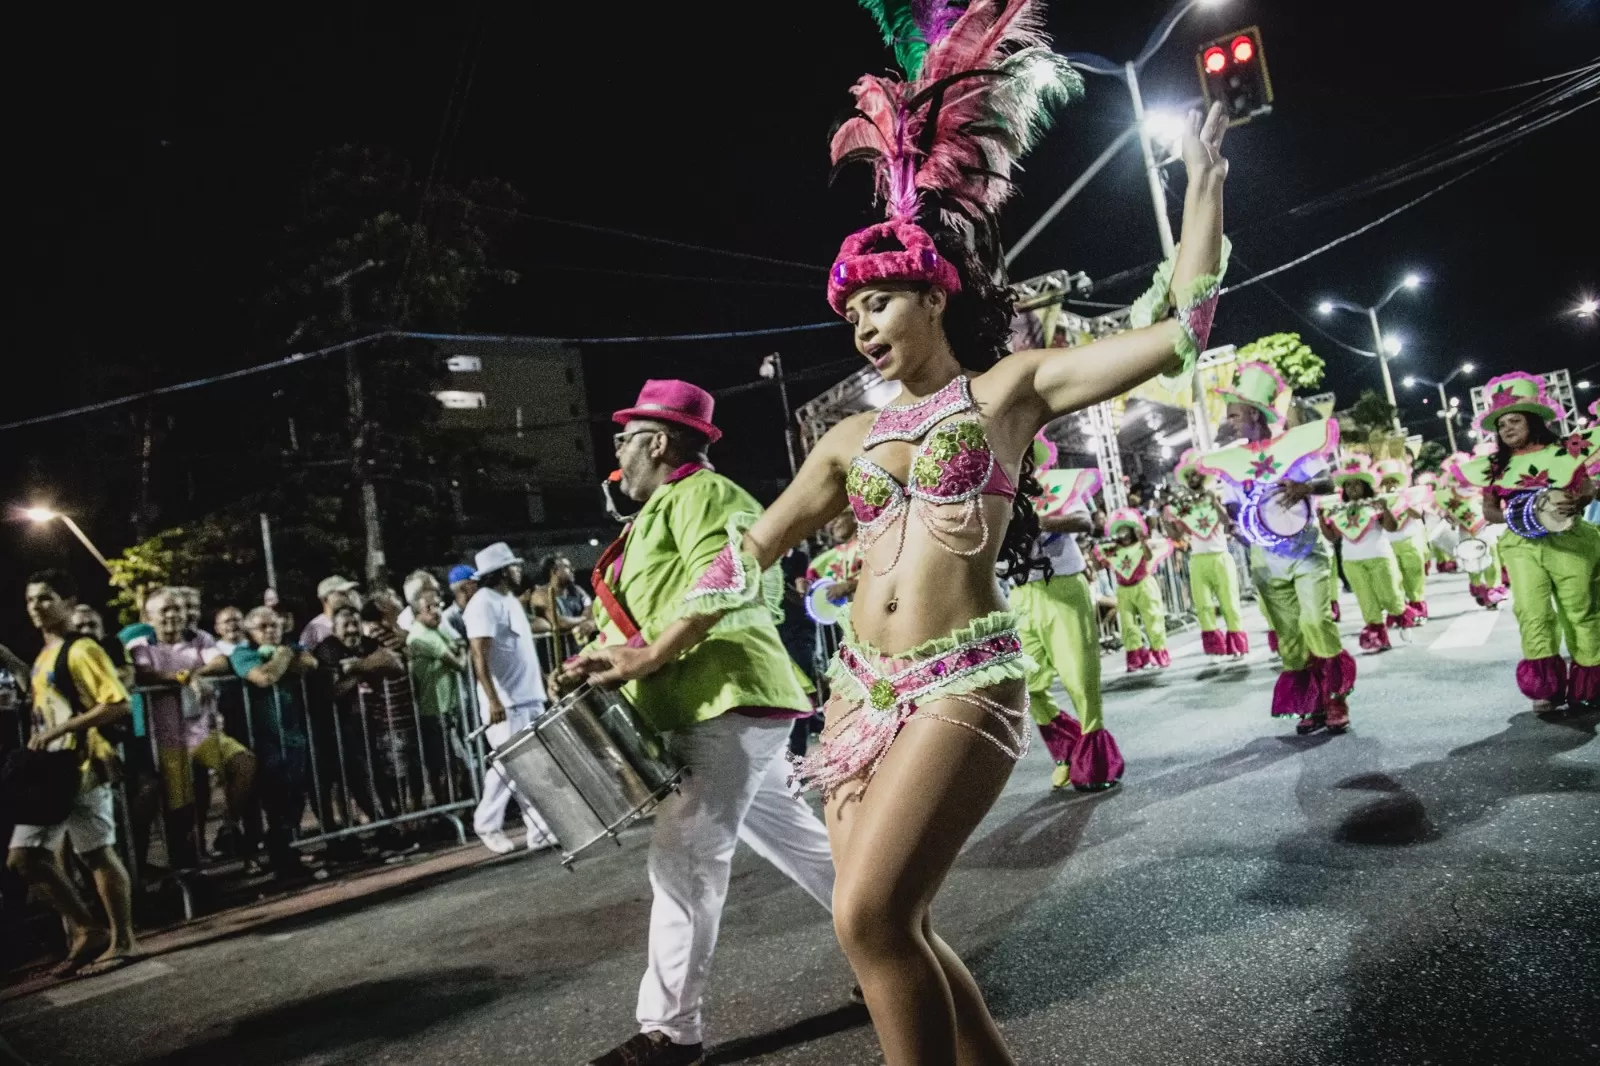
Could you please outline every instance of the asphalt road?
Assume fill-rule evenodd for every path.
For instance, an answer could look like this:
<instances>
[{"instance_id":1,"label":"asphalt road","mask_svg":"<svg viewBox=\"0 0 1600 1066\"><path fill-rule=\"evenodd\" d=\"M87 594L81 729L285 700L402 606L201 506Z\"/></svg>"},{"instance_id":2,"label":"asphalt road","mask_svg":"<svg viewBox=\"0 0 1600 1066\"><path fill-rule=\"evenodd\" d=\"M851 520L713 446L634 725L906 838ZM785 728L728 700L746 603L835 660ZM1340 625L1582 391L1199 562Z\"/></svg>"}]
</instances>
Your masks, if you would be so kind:
<instances>
[{"instance_id":1,"label":"asphalt road","mask_svg":"<svg viewBox=\"0 0 1600 1066\"><path fill-rule=\"evenodd\" d=\"M1130 763L1124 788L1099 797L1050 792L1043 745L1035 746L964 854L941 897L935 924L971 964L1021 1063L1349 1066L1600 1062L1600 757L1595 714L1549 722L1532 717L1513 685L1517 627L1509 609L1491 616L1470 604L1459 577L1434 580L1435 620L1403 648L1362 658L1349 735L1300 738L1266 714L1275 672L1261 645L1245 667L1207 668L1192 633L1177 639L1175 666L1163 675L1118 676L1108 658L1108 719ZM641 831L569 874L548 855L514 857L384 900L319 911L4 1005L0 1036L28 1064L576 1063L630 1034L648 907ZM739 854L707 1014L713 1062L851 1065L880 1061L865 1012L847 1005L851 977L823 912L758 858ZM1346 645L1355 648L1354 601L1345 595Z\"/></svg>"}]
</instances>

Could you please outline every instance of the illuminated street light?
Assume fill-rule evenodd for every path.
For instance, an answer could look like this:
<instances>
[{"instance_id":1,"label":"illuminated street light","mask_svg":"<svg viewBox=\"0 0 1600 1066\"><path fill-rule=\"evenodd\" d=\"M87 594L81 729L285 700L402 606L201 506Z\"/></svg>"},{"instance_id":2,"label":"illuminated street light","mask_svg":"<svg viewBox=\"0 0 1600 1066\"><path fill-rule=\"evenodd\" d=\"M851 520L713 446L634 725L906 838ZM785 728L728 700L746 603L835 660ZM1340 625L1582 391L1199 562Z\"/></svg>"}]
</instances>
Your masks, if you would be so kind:
<instances>
[{"instance_id":1,"label":"illuminated street light","mask_svg":"<svg viewBox=\"0 0 1600 1066\"><path fill-rule=\"evenodd\" d=\"M1170 153L1180 144L1187 127L1187 122L1183 117L1173 112L1164 110L1147 111L1142 125L1145 135Z\"/></svg>"},{"instance_id":2,"label":"illuminated street light","mask_svg":"<svg viewBox=\"0 0 1600 1066\"><path fill-rule=\"evenodd\" d=\"M1383 338L1382 344L1384 352L1391 356L1398 356L1402 350L1403 344L1402 340L1398 336L1390 335Z\"/></svg>"},{"instance_id":3,"label":"illuminated street light","mask_svg":"<svg viewBox=\"0 0 1600 1066\"><path fill-rule=\"evenodd\" d=\"M1470 362L1464 362L1460 368L1460 372L1465 373L1472 373L1474 370L1474 364Z\"/></svg>"},{"instance_id":4,"label":"illuminated street light","mask_svg":"<svg viewBox=\"0 0 1600 1066\"><path fill-rule=\"evenodd\" d=\"M1585 298L1573 309L1573 313L1581 317L1594 317L1600 313L1600 299L1590 298Z\"/></svg>"},{"instance_id":5,"label":"illuminated street light","mask_svg":"<svg viewBox=\"0 0 1600 1066\"><path fill-rule=\"evenodd\" d=\"M1407 375L1402 381L1403 385L1408 388L1416 386L1417 381L1416 377L1412 375Z\"/></svg>"},{"instance_id":6,"label":"illuminated street light","mask_svg":"<svg viewBox=\"0 0 1600 1066\"><path fill-rule=\"evenodd\" d=\"M74 520L68 515L46 507L36 505L22 509L23 515L34 523L43 525L54 520L60 520L108 572L113 572L109 562L102 552L93 544Z\"/></svg>"},{"instance_id":7,"label":"illuminated street light","mask_svg":"<svg viewBox=\"0 0 1600 1066\"><path fill-rule=\"evenodd\" d=\"M1403 280L1402 284L1406 289L1413 290L1420 286L1422 280L1417 274L1408 274Z\"/></svg>"},{"instance_id":8,"label":"illuminated street light","mask_svg":"<svg viewBox=\"0 0 1600 1066\"><path fill-rule=\"evenodd\" d=\"M1420 384L1434 387L1438 390L1441 406L1438 416L1444 418L1451 451L1453 454L1457 449L1453 425L1454 421L1459 415L1460 402L1458 397L1446 397L1445 386L1462 374L1470 374L1475 366L1470 362L1463 362L1442 381L1431 381L1416 375L1407 375L1403 380L1403 384L1409 388Z\"/></svg>"},{"instance_id":9,"label":"illuminated street light","mask_svg":"<svg viewBox=\"0 0 1600 1066\"><path fill-rule=\"evenodd\" d=\"M1577 381L1576 385L1580 389L1586 390L1592 387L1591 381L1585 379Z\"/></svg>"},{"instance_id":10,"label":"illuminated street light","mask_svg":"<svg viewBox=\"0 0 1600 1066\"><path fill-rule=\"evenodd\" d=\"M1388 365L1388 359L1399 354L1402 344L1398 337L1385 336L1380 327L1378 314L1401 290L1414 290L1420 286L1422 280L1418 274L1407 274L1402 280L1391 287L1376 304L1364 307L1341 299L1326 299L1318 304L1317 310L1325 316L1330 315L1335 309L1363 315L1368 319L1376 351L1372 354L1379 359L1387 402L1395 409L1393 427L1396 434L1404 432L1399 416L1392 380Z\"/></svg>"},{"instance_id":11,"label":"illuminated street light","mask_svg":"<svg viewBox=\"0 0 1600 1066\"><path fill-rule=\"evenodd\" d=\"M1335 308L1334 304L1330 301L1324 300L1317 307L1318 312L1324 316L1331 315Z\"/></svg>"}]
</instances>

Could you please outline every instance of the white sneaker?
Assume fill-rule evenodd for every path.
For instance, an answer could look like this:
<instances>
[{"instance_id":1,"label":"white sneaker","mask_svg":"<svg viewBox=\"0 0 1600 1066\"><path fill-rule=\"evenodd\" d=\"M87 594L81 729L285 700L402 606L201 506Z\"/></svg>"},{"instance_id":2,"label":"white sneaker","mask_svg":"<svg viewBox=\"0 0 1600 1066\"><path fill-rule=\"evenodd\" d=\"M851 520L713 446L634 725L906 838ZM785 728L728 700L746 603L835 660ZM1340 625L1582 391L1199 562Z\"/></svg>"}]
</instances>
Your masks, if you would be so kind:
<instances>
[{"instance_id":1,"label":"white sneaker","mask_svg":"<svg viewBox=\"0 0 1600 1066\"><path fill-rule=\"evenodd\" d=\"M515 848L515 844L507 834L499 830L479 834L479 839L482 844L493 853L502 855L512 852Z\"/></svg>"},{"instance_id":2,"label":"white sneaker","mask_svg":"<svg viewBox=\"0 0 1600 1066\"><path fill-rule=\"evenodd\" d=\"M556 846L558 842L554 836L539 830L531 825L527 830L526 845L529 851L535 852Z\"/></svg>"}]
</instances>

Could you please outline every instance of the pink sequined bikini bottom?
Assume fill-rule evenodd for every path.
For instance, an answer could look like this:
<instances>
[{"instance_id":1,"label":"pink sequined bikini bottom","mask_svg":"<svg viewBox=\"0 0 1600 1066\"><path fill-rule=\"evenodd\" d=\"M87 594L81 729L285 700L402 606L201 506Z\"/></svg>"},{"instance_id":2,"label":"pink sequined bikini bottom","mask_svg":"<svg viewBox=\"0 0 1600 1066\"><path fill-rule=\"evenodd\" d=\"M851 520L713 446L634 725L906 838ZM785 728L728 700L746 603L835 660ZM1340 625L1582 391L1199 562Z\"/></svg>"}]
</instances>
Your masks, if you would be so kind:
<instances>
[{"instance_id":1,"label":"pink sequined bikini bottom","mask_svg":"<svg viewBox=\"0 0 1600 1066\"><path fill-rule=\"evenodd\" d=\"M817 749L798 762L796 778L804 788L820 790L826 797L849 781L869 782L902 728L913 718L936 720L971 731L1016 761L1026 752L1031 731L1024 728L1028 714L1025 694L1021 709L1010 708L978 692L1010 680L1025 678L1032 664L1022 651L1015 614L994 611L951 633L895 655L886 655L863 643L843 643L829 669L829 682L832 694L826 712L827 726ZM919 707L934 701L953 699L982 709L995 728L991 730Z\"/></svg>"}]
</instances>

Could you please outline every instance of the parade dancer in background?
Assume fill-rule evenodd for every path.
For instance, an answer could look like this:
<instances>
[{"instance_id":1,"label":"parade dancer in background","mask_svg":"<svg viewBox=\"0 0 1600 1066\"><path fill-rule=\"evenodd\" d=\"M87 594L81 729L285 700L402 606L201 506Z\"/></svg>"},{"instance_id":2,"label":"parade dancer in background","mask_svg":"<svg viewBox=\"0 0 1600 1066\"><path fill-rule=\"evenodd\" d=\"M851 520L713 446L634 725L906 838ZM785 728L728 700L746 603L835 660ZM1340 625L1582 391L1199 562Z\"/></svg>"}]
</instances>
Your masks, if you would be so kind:
<instances>
[{"instance_id":1,"label":"parade dancer in background","mask_svg":"<svg viewBox=\"0 0 1600 1066\"><path fill-rule=\"evenodd\" d=\"M1215 390L1228 403L1228 421L1244 441L1203 456L1198 463L1203 472L1220 476L1239 500L1238 526L1250 545L1250 570L1262 608L1277 636L1283 670L1274 689L1271 710L1273 717L1298 717L1297 733L1304 735L1325 727L1331 732L1343 732L1349 725L1348 696L1356 682L1356 662L1343 647L1329 608L1337 585L1331 552L1311 516L1311 498L1333 492L1328 457L1337 453L1339 424L1331 419L1312 421L1285 431L1283 411L1290 397L1289 387L1270 365L1252 361L1238 366L1233 386Z\"/></svg>"},{"instance_id":2,"label":"parade dancer in background","mask_svg":"<svg viewBox=\"0 0 1600 1066\"><path fill-rule=\"evenodd\" d=\"M1051 781L1052 789L1070 784L1080 792L1111 789L1122 777L1125 764L1113 736L1103 727L1098 613L1077 538L1093 530L1087 501L1102 487L1100 471L1093 469L1046 471L1040 478L1044 491L1037 506L1041 531L1036 555L1049 563L1049 570L1034 570L1010 592L1010 605L1018 618L1022 649L1035 664L1027 678L1029 710L1055 764ZM1078 717L1057 707L1050 690L1058 677Z\"/></svg>"},{"instance_id":3,"label":"parade dancer in background","mask_svg":"<svg viewBox=\"0 0 1600 1066\"><path fill-rule=\"evenodd\" d=\"M1457 547L1466 540L1477 539L1484 545L1481 565L1468 573L1469 592L1480 606L1495 611L1508 594L1497 542L1505 529L1504 523L1490 524L1484 516L1482 490L1456 483L1453 475L1434 486L1434 500L1439 512L1458 534ZM1470 453L1460 452L1447 459L1447 467L1472 460Z\"/></svg>"},{"instance_id":4,"label":"parade dancer in background","mask_svg":"<svg viewBox=\"0 0 1600 1066\"><path fill-rule=\"evenodd\" d=\"M1373 470L1378 479L1377 494L1394 498L1388 507L1398 523L1396 529L1386 534L1395 558L1406 606L1417 619L1417 624L1424 624L1429 614L1425 591L1428 548L1424 518L1426 493L1413 491L1409 465L1400 459L1383 459L1373 463Z\"/></svg>"},{"instance_id":5,"label":"parade dancer in background","mask_svg":"<svg viewBox=\"0 0 1600 1066\"><path fill-rule=\"evenodd\" d=\"M855 86L857 109L832 138L834 161L873 161L890 220L850 235L829 272L829 304L852 325L857 350L900 392L891 406L847 417L817 443L791 486L752 525L734 527L724 552L685 600L683 617L640 648L611 648L610 682L666 670L706 635L721 616L759 598L760 574L849 503L858 516L866 559L851 610L856 640L843 644L831 670L832 693L821 745L802 765L802 782L823 791L838 875L834 893L834 929L861 983L887 1066L946 1066L1013 1061L972 977L931 926L930 905L968 838L996 800L1026 744L1028 663L994 568L1001 558L1013 580L1030 568L1038 525L1030 447L1035 434L1053 418L1117 395L1158 373L1190 370L1205 342L1220 289L1224 114L1220 105L1189 123L1181 149L1188 175L1180 250L1132 312L1130 330L1084 346L1008 353L1012 300L994 283L1001 266L996 215L1016 156L1040 127L1046 103L1080 81L1065 58L1048 48L1038 3L978 0L965 7L914 5L905 15L916 31L885 25L907 78L865 76Z\"/></svg>"},{"instance_id":6,"label":"parade dancer in background","mask_svg":"<svg viewBox=\"0 0 1600 1066\"><path fill-rule=\"evenodd\" d=\"M1242 627L1238 570L1228 546L1233 531L1233 522L1198 465L1199 451L1188 448L1178 462L1173 474L1180 488L1177 497L1163 509L1162 519L1169 536L1187 543L1189 555L1189 579L1204 654L1214 658L1242 659L1249 651L1248 638Z\"/></svg>"},{"instance_id":7,"label":"parade dancer in background","mask_svg":"<svg viewBox=\"0 0 1600 1066\"><path fill-rule=\"evenodd\" d=\"M1398 521L1389 510L1386 500L1375 495L1376 474L1366 457L1357 454L1344 459L1331 477L1340 499L1326 502L1321 508L1320 525L1329 544L1342 540L1343 571L1356 597L1365 625L1359 636L1360 647L1367 652L1381 652L1392 648L1385 623L1408 626L1415 624L1415 617L1401 601L1400 579L1388 534L1398 528Z\"/></svg>"},{"instance_id":8,"label":"parade dancer in background","mask_svg":"<svg viewBox=\"0 0 1600 1066\"><path fill-rule=\"evenodd\" d=\"M673 1066L702 1062L702 1007L728 889L735 843L740 839L799 885L823 908L831 907L835 877L825 828L790 785L786 753L793 723L813 711L774 622L781 612L782 574L775 565L763 574L752 567L725 576L750 581L751 597L725 613L697 645L665 656L622 688L627 698L689 771L677 790L657 805L647 864L652 891L647 966L636 1003L640 1033L592 1061L595 1066ZM600 636L567 665L571 674L603 673L630 652L666 651L663 639L702 597L686 600L695 579L722 557L732 530L755 520L762 508L747 492L711 468L706 452L720 437L711 394L683 380L647 380L635 404L612 415L622 430L613 437L623 494L644 505L597 561L593 579Z\"/></svg>"},{"instance_id":9,"label":"parade dancer in background","mask_svg":"<svg viewBox=\"0 0 1600 1066\"><path fill-rule=\"evenodd\" d=\"M1578 432L1561 441L1549 425L1563 416L1538 377L1518 372L1491 379L1484 387L1488 407L1479 419L1479 429L1495 433L1495 452L1451 467L1451 472L1461 483L1482 489L1484 516L1491 522L1506 521L1509 528L1499 539L1500 556L1511 577L1513 607L1519 626L1523 658L1516 670L1517 683L1536 713L1547 713L1569 701L1574 707L1600 702L1600 531L1581 516L1586 506L1596 498L1596 484L1586 467L1600 456L1600 427ZM1564 630L1569 647L1571 667L1559 652ZM1531 505L1544 504L1543 518ZM1546 523L1567 527L1554 532Z\"/></svg>"},{"instance_id":10,"label":"parade dancer in background","mask_svg":"<svg viewBox=\"0 0 1600 1066\"><path fill-rule=\"evenodd\" d=\"M1158 546L1151 546L1149 528L1141 515L1131 508L1119 508L1107 517L1106 530L1110 539L1096 546L1096 553L1115 579L1120 629L1128 674L1147 668L1163 669L1170 666L1171 658L1166 646L1165 610L1154 574L1156 566L1170 551L1170 543L1162 539Z\"/></svg>"}]
</instances>

